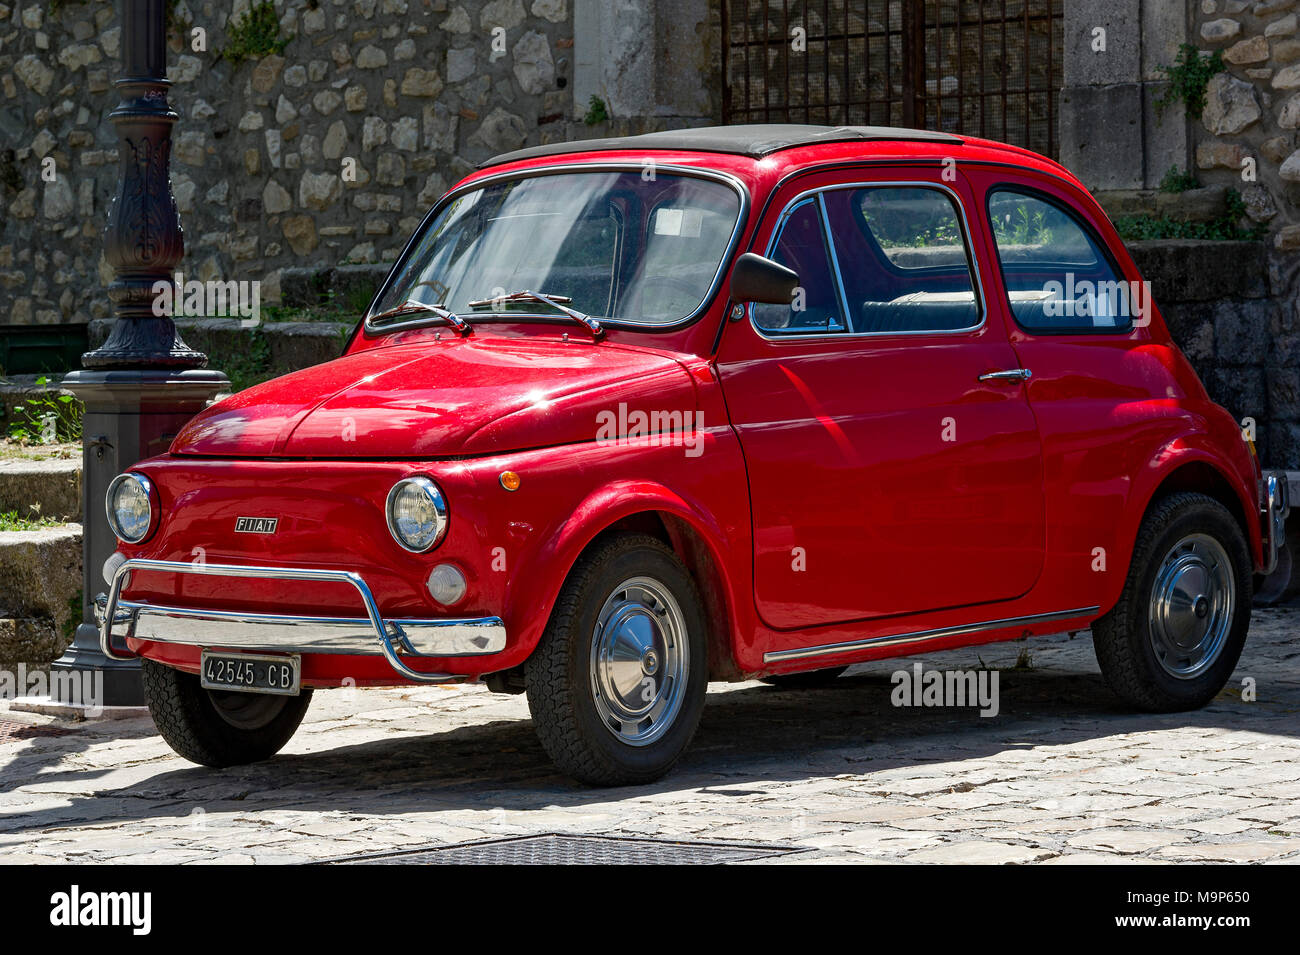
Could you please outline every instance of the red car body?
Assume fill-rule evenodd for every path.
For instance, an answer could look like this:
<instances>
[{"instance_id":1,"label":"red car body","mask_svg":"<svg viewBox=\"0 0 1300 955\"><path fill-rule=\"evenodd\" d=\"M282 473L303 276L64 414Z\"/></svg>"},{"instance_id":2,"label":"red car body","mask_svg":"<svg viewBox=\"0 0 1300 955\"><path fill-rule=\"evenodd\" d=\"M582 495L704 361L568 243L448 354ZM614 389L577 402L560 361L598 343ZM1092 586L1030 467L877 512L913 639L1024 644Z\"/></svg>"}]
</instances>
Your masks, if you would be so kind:
<instances>
[{"instance_id":1,"label":"red car body","mask_svg":"<svg viewBox=\"0 0 1300 955\"><path fill-rule=\"evenodd\" d=\"M913 139L795 142L759 156L639 140L494 162L457 185L453 195L487 181L574 166L700 170L728 178L745 193L741 221L709 299L693 320L660 330L611 325L598 341L574 323L500 320L461 336L438 323L375 335L360 325L339 359L247 389L208 408L181 432L167 453L132 468L153 483L160 515L151 537L118 550L126 558L223 565L333 569L363 576L384 618L500 618L506 645L491 654L404 658L411 670L473 679L520 668L539 642L565 580L585 550L612 528L643 531L667 541L699 586L708 623L709 679L747 679L1086 627L1118 602L1143 516L1159 494L1192 489L1217 499L1238 520L1257 573L1271 567L1273 541L1262 474L1237 422L1210 398L1158 315L1118 335L1030 334L1013 317L986 208L989 189L1012 183L1064 207L1098 239L1126 281L1142 279L1110 222L1085 188L1060 165L1025 150L969 138ZM954 333L769 339L749 320L727 321L737 306L722 279L742 252L765 253L792 199L846 183L935 187L958 202L986 314L979 327ZM119 599L217 611L357 617L364 614L356 589L344 581L256 579L156 571L133 568ZM398 547L385 524L385 498L395 481L425 474L443 488L449 513L446 538L425 554ZM361 655L303 654L304 687L410 683L377 651ZM685 456L680 442L595 440L599 414L633 415L681 411L700 453ZM190 673L200 669L200 645L129 638L129 651ZM433 565L450 562L464 573L468 592L452 611L433 600L425 584ZM236 533L238 517L274 516L275 534ZM1028 381L980 378L1005 369L1031 369ZM959 440L944 440L941 424L951 418ZM502 473L518 474L518 490L505 490Z\"/></svg>"}]
</instances>

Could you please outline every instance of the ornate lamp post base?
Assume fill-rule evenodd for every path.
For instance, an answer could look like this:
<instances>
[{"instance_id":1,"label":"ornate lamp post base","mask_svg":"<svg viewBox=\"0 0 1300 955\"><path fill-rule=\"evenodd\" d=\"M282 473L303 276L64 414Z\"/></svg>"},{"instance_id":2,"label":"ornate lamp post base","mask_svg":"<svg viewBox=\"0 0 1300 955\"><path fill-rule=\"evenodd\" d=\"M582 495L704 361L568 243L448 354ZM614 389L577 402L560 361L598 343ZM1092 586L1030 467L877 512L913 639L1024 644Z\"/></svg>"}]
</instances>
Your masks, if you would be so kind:
<instances>
[{"instance_id":1,"label":"ornate lamp post base","mask_svg":"<svg viewBox=\"0 0 1300 955\"><path fill-rule=\"evenodd\" d=\"M222 373L205 370L206 356L183 343L171 318L154 311L158 283L170 283L184 252L184 238L169 175L172 125L180 118L167 102L166 57L166 10L169 0L121 0L123 76L115 83L122 100L109 116L119 138L119 181L104 233L106 260L115 272L108 290L116 321L104 346L83 356L83 369L67 375L62 384L84 401L83 446L83 620L68 651L51 666L65 678L50 681L57 688L94 686L96 673L102 673L103 706L139 705L144 702L138 661L111 661L102 653L94 613L94 597L103 590L102 565L118 546L106 520L104 498L110 480L143 458L164 453L181 427L230 383ZM92 678L85 682L68 678L75 673Z\"/></svg>"},{"instance_id":2,"label":"ornate lamp post base","mask_svg":"<svg viewBox=\"0 0 1300 955\"><path fill-rule=\"evenodd\" d=\"M93 597L107 588L102 579L102 566L118 545L107 526L103 501L111 479L138 461L165 452L176 433L218 393L229 388L229 381L219 371L193 370L73 371L61 383L84 402L82 485L85 535L83 546L83 621L77 628L73 644L52 666L55 671L103 671L104 699L98 702L106 707L143 704L138 661L113 661L102 654L93 611ZM56 680L51 683L57 687L72 682Z\"/></svg>"}]
</instances>

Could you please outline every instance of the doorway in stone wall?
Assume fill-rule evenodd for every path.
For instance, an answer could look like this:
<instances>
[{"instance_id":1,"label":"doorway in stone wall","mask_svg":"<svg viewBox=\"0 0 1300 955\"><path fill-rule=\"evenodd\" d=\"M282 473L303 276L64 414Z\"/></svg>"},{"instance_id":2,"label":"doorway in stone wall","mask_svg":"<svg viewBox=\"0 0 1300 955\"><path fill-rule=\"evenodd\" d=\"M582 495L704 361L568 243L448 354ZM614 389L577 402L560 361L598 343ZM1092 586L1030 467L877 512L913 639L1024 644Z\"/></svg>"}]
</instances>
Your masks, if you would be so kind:
<instances>
[{"instance_id":1,"label":"doorway in stone wall","mask_svg":"<svg viewBox=\"0 0 1300 955\"><path fill-rule=\"evenodd\" d=\"M746 0L722 0L723 122L728 123L800 122L835 125L881 125L929 128L1005 141L1056 158L1058 97L1062 84L1063 0Z\"/></svg>"}]
</instances>

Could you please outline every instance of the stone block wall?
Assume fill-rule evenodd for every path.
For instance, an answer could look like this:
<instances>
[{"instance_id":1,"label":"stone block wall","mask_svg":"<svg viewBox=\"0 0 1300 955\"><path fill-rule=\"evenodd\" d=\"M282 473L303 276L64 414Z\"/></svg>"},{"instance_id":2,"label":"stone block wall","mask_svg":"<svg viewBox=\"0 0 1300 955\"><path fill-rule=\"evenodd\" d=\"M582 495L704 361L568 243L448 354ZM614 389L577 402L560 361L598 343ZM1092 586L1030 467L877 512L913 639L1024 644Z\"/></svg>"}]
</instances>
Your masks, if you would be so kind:
<instances>
[{"instance_id":1,"label":"stone block wall","mask_svg":"<svg viewBox=\"0 0 1300 955\"><path fill-rule=\"evenodd\" d=\"M1242 224L1261 228L1261 242L1139 242L1129 244L1174 335L1199 372L1212 396L1241 419L1255 419L1262 459L1271 466L1300 468L1300 269L1300 13L1297 0L1065 0L1066 48L1061 124L1062 160L1094 192L1111 215L1144 215L1204 221L1226 214L1230 190L1239 193L1246 206ZM1168 93L1168 76L1160 67L1174 65L1182 43L1190 43L1204 55L1219 49L1227 68L1210 79L1201 118L1188 117L1181 102L1158 111L1155 103ZM1157 191L1169 168L1195 173L1202 187L1177 195Z\"/></svg>"},{"instance_id":2,"label":"stone block wall","mask_svg":"<svg viewBox=\"0 0 1300 955\"><path fill-rule=\"evenodd\" d=\"M1190 125L1197 175L1205 182L1232 185L1243 194L1251 218L1268 226L1275 249L1300 258L1300 106L1300 17L1294 0L1266 0L1260 3L1243 0L1203 0L1195 9L1197 43L1204 51L1220 50L1227 69L1210 79L1202 119Z\"/></svg>"},{"instance_id":3,"label":"stone block wall","mask_svg":"<svg viewBox=\"0 0 1300 955\"><path fill-rule=\"evenodd\" d=\"M1244 424L1254 421L1258 453L1265 465L1295 467L1300 460L1300 336L1285 330L1287 311L1278 289L1283 277L1271 266L1270 250L1265 242L1216 242L1192 240L1159 240L1128 243L1128 247L1145 279L1175 341L1194 366L1211 397Z\"/></svg>"},{"instance_id":4,"label":"stone block wall","mask_svg":"<svg viewBox=\"0 0 1300 955\"><path fill-rule=\"evenodd\" d=\"M183 269L188 278L261 281L262 302L276 301L284 268L392 261L434 199L485 157L526 144L711 122L720 88L681 76L713 56L707 0L619 0L275 0L284 50L235 65L220 56L250 1L178 0L169 37L170 101L182 116L174 131L171 178L187 240ZM0 0L0 323L84 322L110 314L103 289L112 276L102 259L100 237L117 178L116 136L106 116L119 100L110 83L118 76L121 32L116 5L108 0ZM582 121L592 94L605 99L612 119L591 127ZM195 28L205 30L206 50L193 49ZM343 175L346 160L355 160L355 181ZM41 176L52 165L52 182Z\"/></svg>"}]
</instances>

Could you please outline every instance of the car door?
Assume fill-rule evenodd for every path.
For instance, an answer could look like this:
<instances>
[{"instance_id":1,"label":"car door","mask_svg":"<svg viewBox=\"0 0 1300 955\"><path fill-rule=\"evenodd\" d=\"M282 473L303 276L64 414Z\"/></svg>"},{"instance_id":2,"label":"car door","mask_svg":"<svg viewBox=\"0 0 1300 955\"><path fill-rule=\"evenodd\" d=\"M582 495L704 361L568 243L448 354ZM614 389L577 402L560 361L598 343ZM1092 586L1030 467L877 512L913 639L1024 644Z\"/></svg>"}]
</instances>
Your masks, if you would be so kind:
<instances>
[{"instance_id":1,"label":"car door","mask_svg":"<svg viewBox=\"0 0 1300 955\"><path fill-rule=\"evenodd\" d=\"M1043 479L1039 438L1004 324L986 309L968 226L966 184L912 170L862 169L799 179L778 192L752 249L798 271L801 283L792 306L750 305L724 328L717 366L727 405L746 458L752 505L756 606L769 627L787 629L1010 600L1029 591L1042 568L1044 547Z\"/></svg>"}]
</instances>

